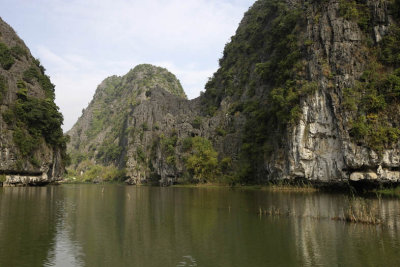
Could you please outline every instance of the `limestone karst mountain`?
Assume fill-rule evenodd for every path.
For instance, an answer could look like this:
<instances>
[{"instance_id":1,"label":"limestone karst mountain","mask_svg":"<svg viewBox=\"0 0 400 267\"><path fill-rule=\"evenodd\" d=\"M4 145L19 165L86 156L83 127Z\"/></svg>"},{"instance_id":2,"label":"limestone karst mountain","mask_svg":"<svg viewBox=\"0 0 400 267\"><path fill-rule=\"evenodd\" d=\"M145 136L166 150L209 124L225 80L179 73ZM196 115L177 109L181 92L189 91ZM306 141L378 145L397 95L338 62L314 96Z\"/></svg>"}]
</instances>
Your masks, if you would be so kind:
<instances>
[{"instance_id":1,"label":"limestone karst mountain","mask_svg":"<svg viewBox=\"0 0 400 267\"><path fill-rule=\"evenodd\" d=\"M72 139L70 146L75 166L84 172L97 172L92 166L100 164L127 171L120 176L127 176L131 182L192 180L223 180L227 182L260 183L277 179L303 179L325 182L340 182L364 180L400 181L400 149L399 144L400 128L400 60L399 0L332 0L328 1L282 0L259 0L246 13L235 35L225 48L219 69L207 83L205 93L198 98L190 101L176 95L178 84L174 78L162 77L155 71L137 74L129 84L126 77L110 77L101 84L92 102L70 132ZM147 79L158 80L146 84Z\"/></svg>"},{"instance_id":2,"label":"limestone karst mountain","mask_svg":"<svg viewBox=\"0 0 400 267\"><path fill-rule=\"evenodd\" d=\"M176 167L166 162L168 156L164 154L160 147L159 158L155 158L156 143L179 133L186 134L190 125L192 114L195 114L195 106L190 104L179 81L176 77L165 69L146 64L137 66L122 77L113 76L106 79L99 85L92 101L82 114L78 121L68 133L72 139L67 148L72 158L73 167L80 171L89 172L96 176L102 177L109 175L115 175L121 178L125 177L125 171L119 172L115 169L126 170L128 177L136 177L135 181L145 180L154 174L156 168L157 174L166 177L171 175L176 176Z\"/></svg>"},{"instance_id":3,"label":"limestone karst mountain","mask_svg":"<svg viewBox=\"0 0 400 267\"><path fill-rule=\"evenodd\" d=\"M54 102L54 87L40 62L32 56L28 48L9 25L0 19L0 105L1 109L0 124L0 181L7 185L22 184L28 184L35 185L48 183L62 176L65 170L66 148L66 141L61 128L63 118Z\"/></svg>"}]
</instances>

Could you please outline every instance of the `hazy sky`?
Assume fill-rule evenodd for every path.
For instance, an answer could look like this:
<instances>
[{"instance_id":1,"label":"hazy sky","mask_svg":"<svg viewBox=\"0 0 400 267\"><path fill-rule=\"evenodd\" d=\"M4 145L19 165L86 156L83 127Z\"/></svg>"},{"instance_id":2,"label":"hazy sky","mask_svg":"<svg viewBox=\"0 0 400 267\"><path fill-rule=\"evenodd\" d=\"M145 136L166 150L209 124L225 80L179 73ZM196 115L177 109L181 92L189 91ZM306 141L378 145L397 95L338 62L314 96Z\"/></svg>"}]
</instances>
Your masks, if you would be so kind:
<instances>
[{"instance_id":1,"label":"hazy sky","mask_svg":"<svg viewBox=\"0 0 400 267\"><path fill-rule=\"evenodd\" d=\"M98 84L107 77L113 75L123 75L138 64L149 63L167 68L179 78L189 99L197 97L208 79L216 70L225 44L234 33L245 11L253 4L256 0L0 0L0 16L11 26L25 42L34 56L40 59L52 81L56 86L56 101L64 116L64 131L70 129L92 98Z\"/></svg>"}]
</instances>

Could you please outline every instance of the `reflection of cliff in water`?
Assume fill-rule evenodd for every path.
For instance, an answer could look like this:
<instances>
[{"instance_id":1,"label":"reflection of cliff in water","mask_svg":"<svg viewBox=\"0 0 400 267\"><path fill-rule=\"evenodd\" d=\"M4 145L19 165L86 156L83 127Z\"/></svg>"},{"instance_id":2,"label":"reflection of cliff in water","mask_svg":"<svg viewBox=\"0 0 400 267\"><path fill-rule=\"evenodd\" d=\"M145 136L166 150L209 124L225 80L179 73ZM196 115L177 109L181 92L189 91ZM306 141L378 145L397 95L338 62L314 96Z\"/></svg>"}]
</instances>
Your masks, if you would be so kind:
<instances>
[{"instance_id":1,"label":"reflection of cliff in water","mask_svg":"<svg viewBox=\"0 0 400 267\"><path fill-rule=\"evenodd\" d=\"M0 188L0 266L44 266L48 261L49 252L53 249L56 233L57 218L62 216L57 208L57 200L63 197L55 193L54 187L42 187L36 188L24 187L22 188Z\"/></svg>"},{"instance_id":2,"label":"reflection of cliff in water","mask_svg":"<svg viewBox=\"0 0 400 267\"><path fill-rule=\"evenodd\" d=\"M397 200L383 199L384 200L374 199L348 198L343 196L320 195L307 195L296 199L295 204L291 206L295 213L301 216L293 218L292 230L296 239L296 247L298 256L302 259L302 265L307 266L331 265L334 266L367 266L384 258L384 266L396 266L400 264L400 259L395 256L398 251L400 234L399 230L400 222L400 202ZM349 205L356 207L361 207L366 205L376 216L382 219L383 225L370 225L330 221L330 218L337 216L342 216L344 211Z\"/></svg>"},{"instance_id":3,"label":"reflection of cliff in water","mask_svg":"<svg viewBox=\"0 0 400 267\"><path fill-rule=\"evenodd\" d=\"M82 245L80 261L87 265L93 266L108 265L127 265L144 266L149 263L175 266L189 258L195 261L198 265L223 266L256 266L268 262L273 265L294 265L298 264L312 266L320 264L327 265L363 265L376 262L383 256L387 258L383 263L392 265L396 262L399 236L399 203L395 200L363 200L376 209L386 225L372 226L334 221L330 218L341 215L350 202L358 201L342 195L285 193L273 193L262 191L246 191L222 189L199 189L110 186L101 186L82 186L74 190L65 190L66 198L80 203L66 218L72 241ZM259 207L266 209L273 206L282 212L279 216L258 216Z\"/></svg>"},{"instance_id":4,"label":"reflection of cliff in water","mask_svg":"<svg viewBox=\"0 0 400 267\"><path fill-rule=\"evenodd\" d=\"M362 266L366 265L399 266L398 252L400 248L400 201L388 199L354 199L341 195L288 193L242 190L233 190L226 188L205 188L201 189L185 188L132 187L118 185L69 185L56 187L38 188L5 188L0 190L0 266L179 266L190 263L199 266L331 266ZM366 204L378 212L385 224L376 226L346 223L332 220L334 216L340 216L350 203L354 206ZM268 211L272 206L279 214L259 214L260 208Z\"/></svg>"},{"instance_id":5,"label":"reflection of cliff in water","mask_svg":"<svg viewBox=\"0 0 400 267\"><path fill-rule=\"evenodd\" d=\"M202 221L193 221L198 218L191 216L198 213L189 213L186 201L191 198L189 194L172 194L168 188L161 188L113 186L84 186L74 190L65 190L66 199L74 199L79 203L73 213L66 215L66 224L71 231L70 235L72 240L82 245L82 260L86 266L148 266L151 261L156 266L174 266L192 251L195 251L192 235L201 237L196 232L197 224L205 222L204 227L217 224L214 210L201 217ZM205 240L210 241L209 236L204 236ZM192 223L196 224L191 227Z\"/></svg>"}]
</instances>

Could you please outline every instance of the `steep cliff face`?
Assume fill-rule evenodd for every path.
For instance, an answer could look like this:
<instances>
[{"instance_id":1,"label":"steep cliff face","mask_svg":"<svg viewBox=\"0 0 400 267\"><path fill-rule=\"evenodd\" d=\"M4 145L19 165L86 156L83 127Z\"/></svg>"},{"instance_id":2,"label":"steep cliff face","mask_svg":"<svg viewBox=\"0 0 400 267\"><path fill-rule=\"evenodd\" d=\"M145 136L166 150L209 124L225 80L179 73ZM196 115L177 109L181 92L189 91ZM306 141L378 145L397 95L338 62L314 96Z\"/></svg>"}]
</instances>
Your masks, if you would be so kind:
<instances>
[{"instance_id":1,"label":"steep cliff face","mask_svg":"<svg viewBox=\"0 0 400 267\"><path fill-rule=\"evenodd\" d=\"M400 181L400 148L399 144L400 128L400 68L400 29L398 25L400 2L396 0L323 0L259 0L246 13L235 35L225 48L219 69L206 85L206 92L197 99L190 101L172 95L161 89L148 90L146 86L138 85L137 104L131 106L128 112L116 112L127 115L121 121L124 131L118 131L119 138L109 142L104 142L110 124L105 123L92 148L92 153L87 145L83 150L91 158L102 159L101 147L109 143L127 148L115 151L114 163L127 169L127 175L134 184L150 180L175 181L182 177L193 176L230 182L261 183L271 180L300 178L323 182L344 182L352 180ZM78 151L77 143L84 142L91 132L84 128L81 134L77 135L81 128L76 126L71 131L73 145ZM125 106L123 99L109 105L116 110ZM203 140L211 140L214 148L218 153L218 160L214 159L215 153ZM93 112L86 110L83 116L95 122Z\"/></svg>"},{"instance_id":2,"label":"steep cliff face","mask_svg":"<svg viewBox=\"0 0 400 267\"><path fill-rule=\"evenodd\" d=\"M318 82L318 89L306 98L301 100L301 116L299 122L291 129L292 133L289 139L288 168L281 173L290 177L297 176L320 181L345 180L362 175L368 179L393 179L385 174L378 175L377 171L382 165L386 168L395 167L396 163L386 161L384 155L397 146L397 140L380 148L379 151L362 141L358 143L351 135L354 126L352 112L346 106L346 92L354 89L363 74L369 67L370 61L377 61L372 51L379 43L388 30L390 22L390 17L388 11L388 2L380 1L362 1L356 2L331 1L309 8L310 15L308 22L319 13L323 14L317 23L308 24L306 29L308 38L314 43L308 48L307 54L309 58L307 67L310 79ZM356 17L350 14L347 8L355 8ZM363 96L351 96L357 98Z\"/></svg>"},{"instance_id":3,"label":"steep cliff face","mask_svg":"<svg viewBox=\"0 0 400 267\"><path fill-rule=\"evenodd\" d=\"M220 98L227 101L246 118L245 132L238 130L244 136L238 164L245 172L242 177L251 181L261 182L266 179L289 179L302 178L326 182L369 179L384 181L399 181L399 120L397 59L398 52L395 47L398 42L398 1L334 1L259 1L248 11L231 43L225 48L224 57L220 60L221 67L207 86L206 99L207 111L218 106Z\"/></svg>"},{"instance_id":4,"label":"steep cliff face","mask_svg":"<svg viewBox=\"0 0 400 267\"><path fill-rule=\"evenodd\" d=\"M64 165L66 142L61 129L63 118L54 102L54 88L39 61L34 58L24 43L16 34L12 28L0 19L0 107L1 111L0 122L0 178L4 185L28 184L32 185L43 184L53 181L64 174Z\"/></svg>"}]
</instances>

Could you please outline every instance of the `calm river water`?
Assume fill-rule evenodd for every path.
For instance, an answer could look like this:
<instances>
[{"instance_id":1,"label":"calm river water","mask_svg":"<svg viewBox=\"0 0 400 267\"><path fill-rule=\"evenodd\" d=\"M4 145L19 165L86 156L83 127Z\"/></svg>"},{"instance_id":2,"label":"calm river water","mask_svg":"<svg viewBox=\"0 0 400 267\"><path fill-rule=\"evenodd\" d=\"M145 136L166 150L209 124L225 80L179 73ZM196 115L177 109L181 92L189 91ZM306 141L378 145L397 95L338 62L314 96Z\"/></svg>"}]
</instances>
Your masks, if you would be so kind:
<instances>
[{"instance_id":1,"label":"calm river water","mask_svg":"<svg viewBox=\"0 0 400 267\"><path fill-rule=\"evenodd\" d=\"M121 185L64 185L33 188L0 188L0 266L221 266L400 266L400 201L395 199L369 199L366 203L375 208L385 224L378 226L351 224L330 219L343 213L343 207L353 200L343 195L316 193L307 194L258 191L221 188L179 188L133 187ZM259 215L259 209L279 210L280 215Z\"/></svg>"}]
</instances>

